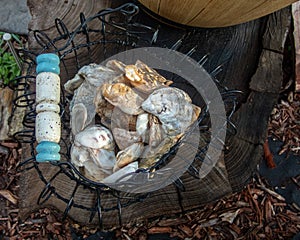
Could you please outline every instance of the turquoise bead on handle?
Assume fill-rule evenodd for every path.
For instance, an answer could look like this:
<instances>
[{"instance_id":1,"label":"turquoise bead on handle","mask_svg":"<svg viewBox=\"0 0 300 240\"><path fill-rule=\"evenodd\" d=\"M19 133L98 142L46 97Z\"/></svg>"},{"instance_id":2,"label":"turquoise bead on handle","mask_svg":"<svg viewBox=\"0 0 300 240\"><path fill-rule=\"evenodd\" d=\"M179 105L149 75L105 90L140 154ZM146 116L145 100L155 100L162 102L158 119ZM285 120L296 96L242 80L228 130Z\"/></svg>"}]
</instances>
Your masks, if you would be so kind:
<instances>
[{"instance_id":1,"label":"turquoise bead on handle","mask_svg":"<svg viewBox=\"0 0 300 240\"><path fill-rule=\"evenodd\" d=\"M54 54L48 53L39 55L36 60L37 64L36 70L37 74L36 81L36 100L37 104L36 109L37 114L36 119L35 133L38 144L36 148L37 153L36 157L36 161L40 162L55 161L60 161L60 147L58 143L60 141L61 129L61 122L59 114L60 84L60 80L59 76L60 70L59 65L60 61L58 56Z\"/></svg>"},{"instance_id":2,"label":"turquoise bead on handle","mask_svg":"<svg viewBox=\"0 0 300 240\"><path fill-rule=\"evenodd\" d=\"M42 72L51 72L59 75L60 74L60 70L59 65L60 61L59 57L55 54L49 53L45 53L47 54L42 54L38 56L37 56L36 60L37 62L37 66L36 71L38 74Z\"/></svg>"},{"instance_id":3,"label":"turquoise bead on handle","mask_svg":"<svg viewBox=\"0 0 300 240\"><path fill-rule=\"evenodd\" d=\"M36 148L37 153L39 153L36 156L36 160L39 162L54 161L58 161L60 160L60 156L59 151L60 151L60 147L57 143L46 141L41 141Z\"/></svg>"}]
</instances>

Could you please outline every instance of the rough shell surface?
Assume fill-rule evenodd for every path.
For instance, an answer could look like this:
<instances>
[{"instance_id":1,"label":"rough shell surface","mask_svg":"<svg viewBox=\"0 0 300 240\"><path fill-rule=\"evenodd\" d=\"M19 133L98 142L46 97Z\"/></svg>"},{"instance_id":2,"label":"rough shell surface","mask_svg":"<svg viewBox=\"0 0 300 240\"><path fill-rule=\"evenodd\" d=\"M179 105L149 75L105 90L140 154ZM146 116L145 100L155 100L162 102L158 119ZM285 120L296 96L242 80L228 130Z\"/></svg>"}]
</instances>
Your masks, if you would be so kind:
<instances>
[{"instance_id":1,"label":"rough shell surface","mask_svg":"<svg viewBox=\"0 0 300 240\"><path fill-rule=\"evenodd\" d=\"M113 172L113 167L116 161L115 154L113 151L103 150L93 150L80 146L74 144L71 149L71 161L76 168L81 172L81 174L90 179L96 181L102 181L102 179L112 174Z\"/></svg>"},{"instance_id":2,"label":"rough shell surface","mask_svg":"<svg viewBox=\"0 0 300 240\"><path fill-rule=\"evenodd\" d=\"M136 129L137 115L131 115L124 112L119 108L117 107L115 107L112 113L111 120L111 124L110 129L119 128L125 129L129 131L136 131Z\"/></svg>"},{"instance_id":3,"label":"rough shell surface","mask_svg":"<svg viewBox=\"0 0 300 240\"><path fill-rule=\"evenodd\" d=\"M143 143L134 143L125 149L121 151L119 151L116 157L117 159L116 165L114 169L118 169L123 167L137 160L141 155L143 151L144 147Z\"/></svg>"},{"instance_id":4,"label":"rough shell surface","mask_svg":"<svg viewBox=\"0 0 300 240\"><path fill-rule=\"evenodd\" d=\"M148 67L147 65L140 61L137 61L135 65L127 65L125 68L125 75L128 79L129 80L131 85L140 91L144 93L148 93L148 94L159 88L168 86L173 83L172 81L168 81L154 70Z\"/></svg>"},{"instance_id":5,"label":"rough shell surface","mask_svg":"<svg viewBox=\"0 0 300 240\"><path fill-rule=\"evenodd\" d=\"M95 149L99 149L114 150L114 146L115 146L113 137L110 131L106 128L102 126L93 126L87 128L80 132L75 136L75 141L74 139L75 144L89 148Z\"/></svg>"},{"instance_id":6,"label":"rough shell surface","mask_svg":"<svg viewBox=\"0 0 300 240\"><path fill-rule=\"evenodd\" d=\"M71 118L70 117L72 133L75 135L81 131L82 131L85 126L85 124L87 120L87 110L84 104L82 103L78 103L74 105L72 110L70 114Z\"/></svg>"},{"instance_id":7,"label":"rough shell surface","mask_svg":"<svg viewBox=\"0 0 300 240\"><path fill-rule=\"evenodd\" d=\"M142 141L145 142L149 142L149 120L150 114L148 113L142 113L137 116L136 125L136 129L135 129L138 134L142 137Z\"/></svg>"},{"instance_id":8,"label":"rough shell surface","mask_svg":"<svg viewBox=\"0 0 300 240\"><path fill-rule=\"evenodd\" d=\"M149 146L152 147L157 147L163 140L166 136L164 133L162 126L162 125L157 117L153 115L150 115L149 126Z\"/></svg>"},{"instance_id":9,"label":"rough shell surface","mask_svg":"<svg viewBox=\"0 0 300 240\"><path fill-rule=\"evenodd\" d=\"M143 112L142 108L141 110L141 105L143 101L143 99L135 92L128 86L123 83L116 83L114 84L103 84L102 89L102 93L105 99L113 105L120 108L122 111L128 114L137 115Z\"/></svg>"},{"instance_id":10,"label":"rough shell surface","mask_svg":"<svg viewBox=\"0 0 300 240\"><path fill-rule=\"evenodd\" d=\"M113 168L116 162L116 159L114 149L115 144L112 135L110 131L104 127L100 126L93 126L87 128L75 135L74 143L71 149L71 161L77 169L79 169L83 175L94 180L99 181L113 173Z\"/></svg>"},{"instance_id":11,"label":"rough shell surface","mask_svg":"<svg viewBox=\"0 0 300 240\"><path fill-rule=\"evenodd\" d=\"M191 125L193 118L194 112L190 97L183 91L179 89L172 87L167 88L163 88L155 90L142 104L142 108L146 111L158 117L166 134L174 136L185 131L187 127Z\"/></svg>"},{"instance_id":12,"label":"rough shell surface","mask_svg":"<svg viewBox=\"0 0 300 240\"><path fill-rule=\"evenodd\" d=\"M115 141L120 150L124 150L125 149L131 145L138 142L141 142L142 140L141 136L136 132L125 130L127 129L119 128L115 128L112 130Z\"/></svg>"},{"instance_id":13,"label":"rough shell surface","mask_svg":"<svg viewBox=\"0 0 300 240\"><path fill-rule=\"evenodd\" d=\"M113 183L120 182L128 180L129 177L128 174L133 173L138 169L138 162L136 161L129 164L118 170L109 176L102 180L104 181L101 182L106 183Z\"/></svg>"},{"instance_id":14,"label":"rough shell surface","mask_svg":"<svg viewBox=\"0 0 300 240\"><path fill-rule=\"evenodd\" d=\"M123 62L116 60L110 60L106 63L106 67L107 67L121 74L123 74L125 72L125 68L126 66Z\"/></svg>"},{"instance_id":15,"label":"rough shell surface","mask_svg":"<svg viewBox=\"0 0 300 240\"><path fill-rule=\"evenodd\" d=\"M148 168L152 166L157 162L159 161L162 156L170 150L173 145L177 142L181 135L179 135L177 136L164 138L162 142L156 147L151 147L150 145L146 146L142 155L141 154L141 159L139 165L140 168Z\"/></svg>"},{"instance_id":16,"label":"rough shell surface","mask_svg":"<svg viewBox=\"0 0 300 240\"><path fill-rule=\"evenodd\" d=\"M111 69L101 65L94 64L90 64L85 66L81 68L74 78L68 81L65 85L65 89L69 92L74 94L72 100L70 104L70 112L72 113L73 108L76 104L81 103L86 107L87 114L87 118L85 123L83 127L84 128L90 124L93 120L95 115L94 96L96 95L97 87L101 86L105 83L111 83L120 75Z\"/></svg>"}]
</instances>

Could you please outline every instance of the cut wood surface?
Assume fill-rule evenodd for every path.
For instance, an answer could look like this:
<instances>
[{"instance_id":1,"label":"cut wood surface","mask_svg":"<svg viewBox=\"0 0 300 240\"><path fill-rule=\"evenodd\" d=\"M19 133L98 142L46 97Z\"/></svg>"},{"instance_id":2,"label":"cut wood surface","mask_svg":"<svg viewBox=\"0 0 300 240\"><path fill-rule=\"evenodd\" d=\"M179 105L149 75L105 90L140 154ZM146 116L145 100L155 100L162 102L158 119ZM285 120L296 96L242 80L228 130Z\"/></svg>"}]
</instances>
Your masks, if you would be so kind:
<instances>
[{"instance_id":1,"label":"cut wood surface","mask_svg":"<svg viewBox=\"0 0 300 240\"><path fill-rule=\"evenodd\" d=\"M295 86L295 90L298 92L300 92L300 2L297 2L292 5L292 9L294 30L293 35L294 35L295 53L295 77L296 81Z\"/></svg>"},{"instance_id":2,"label":"cut wood surface","mask_svg":"<svg viewBox=\"0 0 300 240\"><path fill-rule=\"evenodd\" d=\"M234 25L255 19L264 16L289 5L298 0L230 0L225 1L219 0L210 0L212 1L203 0L139 0L142 4L153 12L165 18L181 24L198 27L221 27Z\"/></svg>"},{"instance_id":3,"label":"cut wood surface","mask_svg":"<svg viewBox=\"0 0 300 240\"><path fill-rule=\"evenodd\" d=\"M199 208L204 204L215 200L225 195L241 190L245 185L255 170L263 154L262 147L266 137L267 124L270 113L278 97L282 79L278 69L282 60L281 49L290 21L290 10L287 8L273 14L269 17L226 28L210 29L196 29L183 40L183 46L179 51L186 52L198 44L199 53L192 56L197 59L201 58L205 53L210 53L209 59L204 67L210 72L222 63L224 70L217 76L223 85L231 89L243 90L244 94L240 102L238 111L234 115L233 121L237 127L237 132L236 136L228 135L223 158L219 159L218 163L204 179L199 180L186 173L181 178L185 187L185 191L181 191L173 185L167 187L151 193L145 200L122 208L122 217L123 223L158 216L172 214ZM36 203L39 196L45 185L40 179L35 168L22 172L20 184L20 212L22 217L27 216L33 209L40 208ZM72 195L75 185L67 176L60 174L52 183L57 193L68 199ZM95 206L96 194L94 190L80 186L74 198L74 203L91 207ZM70 2L76 3L77 8L68 11L65 9L64 21L72 23L75 27L75 11L82 11L86 8L91 9L88 4L75 1L68 1L68 7L73 6ZM90 217L90 211L73 207L69 213L70 217L80 222L87 223ZM38 8L31 8L33 20L32 26L36 29L46 30L43 15ZM103 225L108 228L118 224L118 210L103 212ZM50 164L44 163L37 166L47 181L60 169ZM161 30L169 39L164 45L174 40L170 36L177 36L176 40L181 37L185 30L171 29L167 26L161 26ZM50 205L55 207L62 212L66 209L66 203L59 199L53 194L43 206ZM110 195L104 195L102 199L102 205L104 209L117 205L117 199ZM152 24L159 24L141 11L141 19ZM56 12L55 7L61 5L57 3L49 6L46 12ZM36 49L34 38L30 38L29 45ZM29 5L34 6L41 1L29 0ZM30 157L30 148L28 147L24 157ZM128 193L122 193L121 196L128 197ZM92 223L97 223L96 216ZM125 204L126 198L120 201ZM273 68L269 66L275 61Z\"/></svg>"}]
</instances>

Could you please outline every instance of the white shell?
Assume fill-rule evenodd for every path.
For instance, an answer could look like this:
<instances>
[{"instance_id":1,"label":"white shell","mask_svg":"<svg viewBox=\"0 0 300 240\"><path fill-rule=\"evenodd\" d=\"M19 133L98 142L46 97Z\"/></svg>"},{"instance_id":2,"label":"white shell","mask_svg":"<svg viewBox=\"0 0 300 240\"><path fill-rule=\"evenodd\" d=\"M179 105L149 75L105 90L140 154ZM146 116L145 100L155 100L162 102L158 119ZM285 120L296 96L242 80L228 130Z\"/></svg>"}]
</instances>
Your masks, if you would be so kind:
<instances>
[{"instance_id":1,"label":"white shell","mask_svg":"<svg viewBox=\"0 0 300 240\"><path fill-rule=\"evenodd\" d=\"M135 172L138 168L138 162L136 161L137 162L133 162L118 170L111 175L105 178L102 182L105 183L113 183L125 181L131 176L124 176L126 175Z\"/></svg>"},{"instance_id":2,"label":"white shell","mask_svg":"<svg viewBox=\"0 0 300 240\"><path fill-rule=\"evenodd\" d=\"M91 158L92 158L96 165L108 173L112 174L112 170L116 162L116 159L114 151L102 149L94 150L96 149L88 149L88 150L90 153Z\"/></svg>"},{"instance_id":3,"label":"white shell","mask_svg":"<svg viewBox=\"0 0 300 240\"><path fill-rule=\"evenodd\" d=\"M78 170L86 177L92 180L96 181L100 181L113 173L113 167L116 161L114 151L100 150L92 152L91 149L86 148L73 145L71 149L71 161Z\"/></svg>"},{"instance_id":4,"label":"white shell","mask_svg":"<svg viewBox=\"0 0 300 240\"><path fill-rule=\"evenodd\" d=\"M141 113L143 114L139 114L137 118L136 125L136 130L138 133L138 134L142 136L148 129L149 127L148 128L149 118L149 114L147 113Z\"/></svg>"},{"instance_id":5,"label":"white shell","mask_svg":"<svg viewBox=\"0 0 300 240\"><path fill-rule=\"evenodd\" d=\"M84 130L80 132L75 136L75 141L74 139L75 144L83 146L89 148L98 149L102 149L113 150L114 148L114 141L111 133L107 128L100 126L91 126L93 127L89 127Z\"/></svg>"},{"instance_id":6,"label":"white shell","mask_svg":"<svg viewBox=\"0 0 300 240\"><path fill-rule=\"evenodd\" d=\"M194 113L193 106L189 97L185 92L179 89L172 87L156 89L142 104L142 108L146 111L158 117L166 134L173 136L177 135L184 132L187 127L191 125Z\"/></svg>"},{"instance_id":7,"label":"white shell","mask_svg":"<svg viewBox=\"0 0 300 240\"><path fill-rule=\"evenodd\" d=\"M71 161L78 170L86 177L96 181L100 181L113 173L113 168L116 163L116 159L114 149L115 144L112 135L110 131L104 127L100 126L91 126L75 135L74 143L71 149Z\"/></svg>"},{"instance_id":8,"label":"white shell","mask_svg":"<svg viewBox=\"0 0 300 240\"><path fill-rule=\"evenodd\" d=\"M39 103L43 101L50 102L59 103L60 99L60 79L58 75L54 73L48 72L42 72L37 75L36 80L36 103Z\"/></svg>"},{"instance_id":9,"label":"white shell","mask_svg":"<svg viewBox=\"0 0 300 240\"><path fill-rule=\"evenodd\" d=\"M36 119L36 138L37 142L45 141L49 141L58 143L60 141L61 133L61 121L60 117L58 113L52 112L41 112L37 114Z\"/></svg>"}]
</instances>

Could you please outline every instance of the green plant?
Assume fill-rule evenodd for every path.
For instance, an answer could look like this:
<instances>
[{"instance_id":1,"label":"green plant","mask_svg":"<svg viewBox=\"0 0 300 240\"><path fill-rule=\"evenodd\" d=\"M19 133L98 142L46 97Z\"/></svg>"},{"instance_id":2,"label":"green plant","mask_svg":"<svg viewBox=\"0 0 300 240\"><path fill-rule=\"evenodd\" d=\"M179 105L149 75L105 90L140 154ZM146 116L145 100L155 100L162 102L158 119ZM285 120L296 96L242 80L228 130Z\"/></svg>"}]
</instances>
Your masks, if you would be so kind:
<instances>
[{"instance_id":1,"label":"green plant","mask_svg":"<svg viewBox=\"0 0 300 240\"><path fill-rule=\"evenodd\" d=\"M12 81L18 76L19 76L21 72L12 54L8 52L4 52L3 49L0 49L0 78L4 84L7 84Z\"/></svg>"},{"instance_id":2,"label":"green plant","mask_svg":"<svg viewBox=\"0 0 300 240\"><path fill-rule=\"evenodd\" d=\"M17 76L19 76L21 72L11 52L6 51L2 48L3 42L4 44L2 37L4 33L2 32L0 32L1 41L0 42L0 81L5 84L7 84L14 80ZM19 43L20 45L21 43L20 38L15 34L12 34L13 39Z\"/></svg>"}]
</instances>

